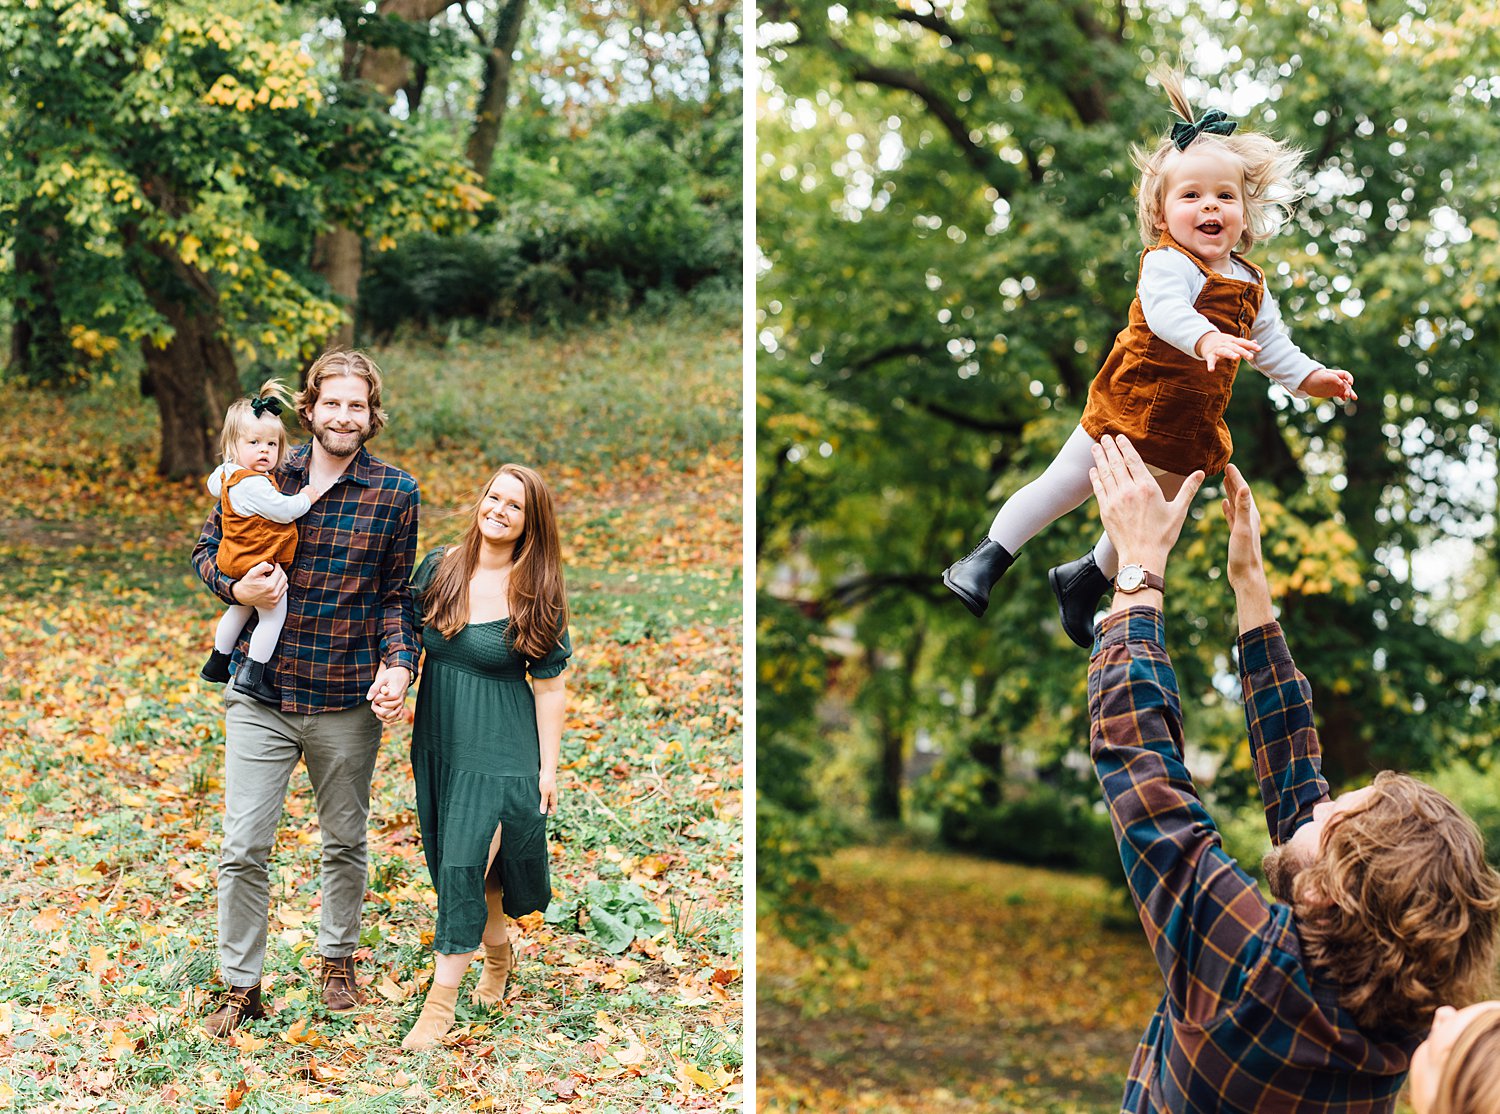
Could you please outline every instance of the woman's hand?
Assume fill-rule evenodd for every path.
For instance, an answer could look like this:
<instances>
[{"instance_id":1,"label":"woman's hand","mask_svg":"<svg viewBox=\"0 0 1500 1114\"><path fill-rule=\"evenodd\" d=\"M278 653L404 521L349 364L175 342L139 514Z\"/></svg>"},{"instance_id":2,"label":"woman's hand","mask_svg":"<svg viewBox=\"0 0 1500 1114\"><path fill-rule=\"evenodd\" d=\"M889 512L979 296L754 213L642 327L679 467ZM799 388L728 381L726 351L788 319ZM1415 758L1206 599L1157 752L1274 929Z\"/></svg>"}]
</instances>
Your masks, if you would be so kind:
<instances>
[{"instance_id":1,"label":"woman's hand","mask_svg":"<svg viewBox=\"0 0 1500 1114\"><path fill-rule=\"evenodd\" d=\"M1299 386L1300 390L1312 397L1334 399L1341 401L1355 401L1358 397L1353 388L1353 377L1350 372L1340 369L1321 368L1310 373Z\"/></svg>"},{"instance_id":2,"label":"woman's hand","mask_svg":"<svg viewBox=\"0 0 1500 1114\"><path fill-rule=\"evenodd\" d=\"M1214 370L1217 361L1222 360L1231 363L1240 359L1251 360L1255 354L1261 350L1261 346L1256 342L1214 330L1200 338L1195 347L1199 357L1205 361L1209 370Z\"/></svg>"},{"instance_id":3,"label":"woman's hand","mask_svg":"<svg viewBox=\"0 0 1500 1114\"><path fill-rule=\"evenodd\" d=\"M557 787L555 774L542 773L539 778L540 802L540 814L545 815L555 814L557 807Z\"/></svg>"}]
</instances>

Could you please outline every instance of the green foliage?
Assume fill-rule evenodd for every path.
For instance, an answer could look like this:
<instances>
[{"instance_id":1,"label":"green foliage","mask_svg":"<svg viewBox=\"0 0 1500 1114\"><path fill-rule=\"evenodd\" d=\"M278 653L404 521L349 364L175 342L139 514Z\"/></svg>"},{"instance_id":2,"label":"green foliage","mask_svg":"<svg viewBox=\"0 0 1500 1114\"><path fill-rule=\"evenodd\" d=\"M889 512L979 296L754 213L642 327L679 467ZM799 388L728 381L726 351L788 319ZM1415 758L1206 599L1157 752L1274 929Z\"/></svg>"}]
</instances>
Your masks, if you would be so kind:
<instances>
[{"instance_id":1,"label":"green foliage","mask_svg":"<svg viewBox=\"0 0 1500 1114\"><path fill-rule=\"evenodd\" d=\"M1111 881L1120 881L1122 873L1116 841L1107 815L1095 809L1096 785L1082 782L1070 787L1045 783L1015 784L1000 800L991 802L981 790L990 775L965 754L942 760L915 788L918 806L937 815L939 836L948 847L1009 862L1089 871Z\"/></svg>"},{"instance_id":2,"label":"green foliage","mask_svg":"<svg viewBox=\"0 0 1500 1114\"><path fill-rule=\"evenodd\" d=\"M1423 779L1446 795L1476 823L1484 838L1486 859L1500 870L1500 766L1490 762L1482 766L1467 762L1455 762L1423 775Z\"/></svg>"},{"instance_id":3,"label":"green foliage","mask_svg":"<svg viewBox=\"0 0 1500 1114\"><path fill-rule=\"evenodd\" d=\"M622 955L636 938L649 939L663 930L663 925L654 905L633 881L623 880L614 882L591 881L586 884L583 905L587 912L587 934L611 954Z\"/></svg>"},{"instance_id":4,"label":"green foliage","mask_svg":"<svg viewBox=\"0 0 1500 1114\"><path fill-rule=\"evenodd\" d=\"M385 334L406 320L425 328L451 320L563 322L606 315L643 304L653 292L670 294L714 284L737 295L741 262L740 122L737 115L703 117L700 106L667 104L619 107L581 137L565 134L550 117L522 115L501 150L487 186L497 199L490 218L475 232L458 238L419 236L373 259L361 286L363 327Z\"/></svg>"}]
</instances>

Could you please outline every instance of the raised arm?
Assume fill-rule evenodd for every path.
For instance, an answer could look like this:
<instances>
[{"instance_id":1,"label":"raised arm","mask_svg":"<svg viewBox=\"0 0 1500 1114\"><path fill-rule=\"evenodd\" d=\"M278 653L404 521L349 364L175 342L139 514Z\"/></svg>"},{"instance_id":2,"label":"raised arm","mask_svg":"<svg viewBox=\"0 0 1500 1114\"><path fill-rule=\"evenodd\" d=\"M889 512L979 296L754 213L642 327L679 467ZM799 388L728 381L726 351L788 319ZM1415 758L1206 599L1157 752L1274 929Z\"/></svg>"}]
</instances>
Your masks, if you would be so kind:
<instances>
[{"instance_id":1,"label":"raised arm","mask_svg":"<svg viewBox=\"0 0 1500 1114\"><path fill-rule=\"evenodd\" d=\"M1235 594L1240 632L1237 647L1247 727L1270 838L1275 845L1288 841L1299 826L1311 819L1314 805L1328 798L1328 785L1321 775L1321 753L1313 717L1310 685L1295 665L1275 616L1260 547L1260 521L1253 494L1237 468L1231 464L1226 471L1224 510L1230 525L1228 577Z\"/></svg>"},{"instance_id":2,"label":"raised arm","mask_svg":"<svg viewBox=\"0 0 1500 1114\"><path fill-rule=\"evenodd\" d=\"M1117 592L1110 614L1103 621L1089 674L1091 754L1118 843L1127 882L1177 1015L1204 1025L1237 1000L1261 951L1272 913L1253 882L1222 849L1220 837L1200 798L1184 761L1181 706L1175 674L1165 648L1159 591L1148 589L1132 594ZM1128 441L1105 437L1096 451L1096 468L1091 474L1105 526L1119 550L1121 564L1139 564L1160 576L1203 475L1195 472L1172 503L1167 503Z\"/></svg>"}]
</instances>

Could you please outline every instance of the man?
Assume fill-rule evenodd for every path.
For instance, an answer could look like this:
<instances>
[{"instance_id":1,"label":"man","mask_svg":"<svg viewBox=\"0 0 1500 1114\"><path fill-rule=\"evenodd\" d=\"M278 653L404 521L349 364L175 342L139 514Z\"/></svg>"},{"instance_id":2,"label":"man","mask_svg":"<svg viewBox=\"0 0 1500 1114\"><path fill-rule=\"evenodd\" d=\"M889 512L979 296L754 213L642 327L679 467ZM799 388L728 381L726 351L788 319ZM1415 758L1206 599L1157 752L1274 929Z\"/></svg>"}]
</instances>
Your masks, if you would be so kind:
<instances>
[{"instance_id":1,"label":"man","mask_svg":"<svg viewBox=\"0 0 1500 1114\"><path fill-rule=\"evenodd\" d=\"M289 452L274 475L283 491L299 491L307 484L324 493L299 523L299 547L289 570L264 562L235 582L220 573L215 560L221 536L219 510L212 513L192 554L198 575L223 601L269 607L291 588L287 618L272 666L279 686L279 703L269 707L238 687L238 677L226 689L225 819L218 885L220 960L229 995L204 1022L207 1032L223 1036L248 1019L265 1016L259 995L270 908L267 865L292 770L305 759L316 799L322 844L320 948L323 1003L332 1011L353 1009L363 1001L353 970L367 875L367 823L370 787L383 724L398 717L418 659L409 582L414 563L420 499L413 477L378 460L362 446L385 425L380 369L361 352L332 351L315 361L295 402L301 423L314 440ZM233 660L243 662L249 631L242 633Z\"/></svg>"},{"instance_id":2,"label":"man","mask_svg":"<svg viewBox=\"0 0 1500 1114\"><path fill-rule=\"evenodd\" d=\"M1493 966L1500 879L1484 862L1479 831L1447 798L1412 778L1384 772L1369 786L1328 799L1306 680L1296 669L1274 616L1260 553L1258 515L1250 490L1234 467L1227 469L1225 510L1231 525L1228 572L1239 612L1239 662L1252 748L1273 844L1270 867L1282 902L1269 903L1224 849L1183 762L1181 712L1174 672L1164 646L1161 575L1203 475L1196 472L1168 504L1128 440L1106 436L1094 449L1092 480L1105 527L1121 554L1113 607L1099 627L1089 673L1091 752L1118 840L1127 880L1167 987L1137 1050L1122 1100L1123 1111L1392 1111L1414 1050L1438 1005L1474 998Z\"/></svg>"}]
</instances>

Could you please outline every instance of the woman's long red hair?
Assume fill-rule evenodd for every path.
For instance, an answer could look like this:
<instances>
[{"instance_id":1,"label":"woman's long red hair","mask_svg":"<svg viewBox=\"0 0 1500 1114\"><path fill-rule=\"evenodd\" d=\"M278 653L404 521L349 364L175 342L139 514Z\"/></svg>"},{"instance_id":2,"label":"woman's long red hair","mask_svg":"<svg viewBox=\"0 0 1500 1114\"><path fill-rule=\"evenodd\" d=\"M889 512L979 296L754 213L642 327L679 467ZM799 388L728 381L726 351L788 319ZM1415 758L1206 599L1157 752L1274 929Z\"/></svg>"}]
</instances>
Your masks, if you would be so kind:
<instances>
[{"instance_id":1,"label":"woman's long red hair","mask_svg":"<svg viewBox=\"0 0 1500 1114\"><path fill-rule=\"evenodd\" d=\"M500 475L511 475L521 482L525 495L523 531L515 546L509 586L509 640L516 651L534 662L555 648L567 621L566 592L562 573L560 541L551 493L539 473L519 464L504 464L479 490L466 531L457 544L447 549L423 598L424 617L446 638L453 638L469 621L469 584L477 565L483 539L479 528L485 497Z\"/></svg>"}]
</instances>

